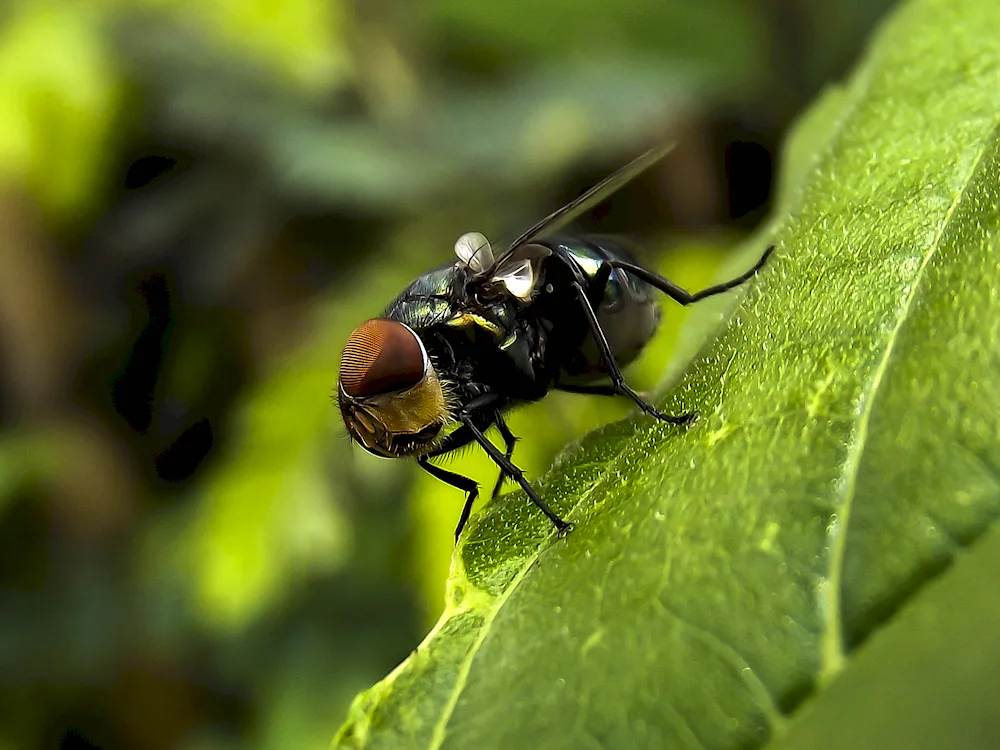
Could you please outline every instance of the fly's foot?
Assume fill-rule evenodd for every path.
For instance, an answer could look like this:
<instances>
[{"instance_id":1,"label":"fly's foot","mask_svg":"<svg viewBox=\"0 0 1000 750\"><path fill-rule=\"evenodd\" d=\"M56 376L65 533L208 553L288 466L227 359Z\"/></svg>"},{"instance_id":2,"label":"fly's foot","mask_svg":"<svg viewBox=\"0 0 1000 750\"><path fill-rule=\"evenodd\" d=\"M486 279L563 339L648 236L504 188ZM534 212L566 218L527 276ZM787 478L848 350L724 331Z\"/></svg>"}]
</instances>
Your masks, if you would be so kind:
<instances>
[{"instance_id":1,"label":"fly's foot","mask_svg":"<svg viewBox=\"0 0 1000 750\"><path fill-rule=\"evenodd\" d=\"M557 536L561 539L566 537L574 528L574 524L568 522L562 521L556 524L557 532Z\"/></svg>"},{"instance_id":2,"label":"fly's foot","mask_svg":"<svg viewBox=\"0 0 1000 750\"><path fill-rule=\"evenodd\" d=\"M691 412L680 415L672 415L664 413L647 404L647 408L643 408L646 413L660 421L680 426L688 426L697 420L699 415L698 412Z\"/></svg>"},{"instance_id":3,"label":"fly's foot","mask_svg":"<svg viewBox=\"0 0 1000 750\"><path fill-rule=\"evenodd\" d=\"M679 416L677 424L684 426L689 426L696 422L700 418L700 413L696 411L693 411Z\"/></svg>"}]
</instances>

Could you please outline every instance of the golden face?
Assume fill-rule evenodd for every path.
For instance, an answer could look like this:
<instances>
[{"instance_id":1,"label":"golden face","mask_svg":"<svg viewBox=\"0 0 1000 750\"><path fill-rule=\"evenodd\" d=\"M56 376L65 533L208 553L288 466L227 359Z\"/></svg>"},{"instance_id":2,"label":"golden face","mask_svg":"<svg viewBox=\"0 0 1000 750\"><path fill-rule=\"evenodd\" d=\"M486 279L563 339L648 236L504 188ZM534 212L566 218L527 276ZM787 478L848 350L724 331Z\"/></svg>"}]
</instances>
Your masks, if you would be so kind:
<instances>
[{"instance_id":1,"label":"golden face","mask_svg":"<svg viewBox=\"0 0 1000 750\"><path fill-rule=\"evenodd\" d=\"M449 417L444 391L421 341L411 328L397 321L386 319L373 319L362 324L349 337L344 349L338 386L338 401L346 427L352 438L370 452L383 457L421 456L434 448Z\"/></svg>"}]
</instances>

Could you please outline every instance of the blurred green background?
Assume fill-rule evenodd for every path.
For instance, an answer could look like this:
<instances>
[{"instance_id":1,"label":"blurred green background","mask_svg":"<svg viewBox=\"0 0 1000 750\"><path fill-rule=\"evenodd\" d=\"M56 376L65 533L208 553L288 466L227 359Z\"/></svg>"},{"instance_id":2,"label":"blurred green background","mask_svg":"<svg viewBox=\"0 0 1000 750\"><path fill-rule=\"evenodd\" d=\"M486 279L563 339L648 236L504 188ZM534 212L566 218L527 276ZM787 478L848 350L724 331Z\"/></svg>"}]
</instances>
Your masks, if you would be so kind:
<instances>
[{"instance_id":1,"label":"blurred green background","mask_svg":"<svg viewBox=\"0 0 1000 750\"><path fill-rule=\"evenodd\" d=\"M440 612L461 493L421 475L410 462L378 460L350 447L332 399L342 341L418 274L449 259L455 237L473 229L494 237L519 231L656 142L677 139L676 152L581 222L584 229L626 234L644 240L644 261L693 289L709 283L729 249L767 213L783 132L815 94L847 71L889 0L849 0L836 4L795 0L424 0L247 0L7 1L0 13L0 748L315 749L328 745L353 695L385 674L416 645ZM628 413L624 404L566 394L515 414L519 464L538 477L559 449L581 432ZM658 338L629 377L641 389L659 383L685 313L673 306ZM474 450L452 464L491 488L497 471Z\"/></svg>"}]
</instances>

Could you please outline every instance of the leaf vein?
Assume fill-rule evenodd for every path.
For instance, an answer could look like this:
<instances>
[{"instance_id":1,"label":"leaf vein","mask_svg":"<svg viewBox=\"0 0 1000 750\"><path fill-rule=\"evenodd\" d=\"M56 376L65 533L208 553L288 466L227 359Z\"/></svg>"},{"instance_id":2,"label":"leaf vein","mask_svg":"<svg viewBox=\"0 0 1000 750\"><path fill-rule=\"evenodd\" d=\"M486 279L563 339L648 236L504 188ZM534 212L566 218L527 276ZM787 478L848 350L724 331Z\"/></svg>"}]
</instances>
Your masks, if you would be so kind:
<instances>
[{"instance_id":1,"label":"leaf vein","mask_svg":"<svg viewBox=\"0 0 1000 750\"><path fill-rule=\"evenodd\" d=\"M739 652L708 629L691 621L664 603L660 597L654 597L653 602L665 615L673 619L679 624L701 638L727 663L739 674L741 680L750 691L775 733L783 732L787 722L785 716L778 707L769 691L749 663Z\"/></svg>"},{"instance_id":2,"label":"leaf vein","mask_svg":"<svg viewBox=\"0 0 1000 750\"><path fill-rule=\"evenodd\" d=\"M886 339L886 345L873 373L869 386L863 393L860 400L860 417L854 438L849 445L842 472L842 497L836 522L831 525L829 548L830 552L827 582L820 602L824 624L821 640L821 663L819 675L821 684L827 682L836 676L844 666L845 658L841 612L841 589L847 542L847 534L856 491L858 474L868 435L869 424L876 398L900 333L908 318L910 309L919 291L927 269L940 246L957 208L961 203L988 149L985 143L974 158L942 219L914 277L908 294L901 300L895 324ZM995 142L998 124L995 119L988 144Z\"/></svg>"}]
</instances>

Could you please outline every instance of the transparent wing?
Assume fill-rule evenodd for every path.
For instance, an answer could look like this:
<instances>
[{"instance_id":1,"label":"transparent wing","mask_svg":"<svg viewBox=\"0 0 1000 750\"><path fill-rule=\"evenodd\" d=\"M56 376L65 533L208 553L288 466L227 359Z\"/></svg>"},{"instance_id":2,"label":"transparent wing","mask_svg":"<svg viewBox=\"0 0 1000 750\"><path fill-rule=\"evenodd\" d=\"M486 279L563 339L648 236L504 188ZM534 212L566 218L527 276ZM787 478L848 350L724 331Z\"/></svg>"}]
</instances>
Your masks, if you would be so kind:
<instances>
[{"instance_id":1,"label":"transparent wing","mask_svg":"<svg viewBox=\"0 0 1000 750\"><path fill-rule=\"evenodd\" d=\"M556 232L581 215L602 202L634 178L660 160L675 147L675 143L669 143L651 149L614 173L575 199L549 215L537 223L512 242L508 248L497 258L495 268L499 268L519 247L527 243L547 237Z\"/></svg>"}]
</instances>

